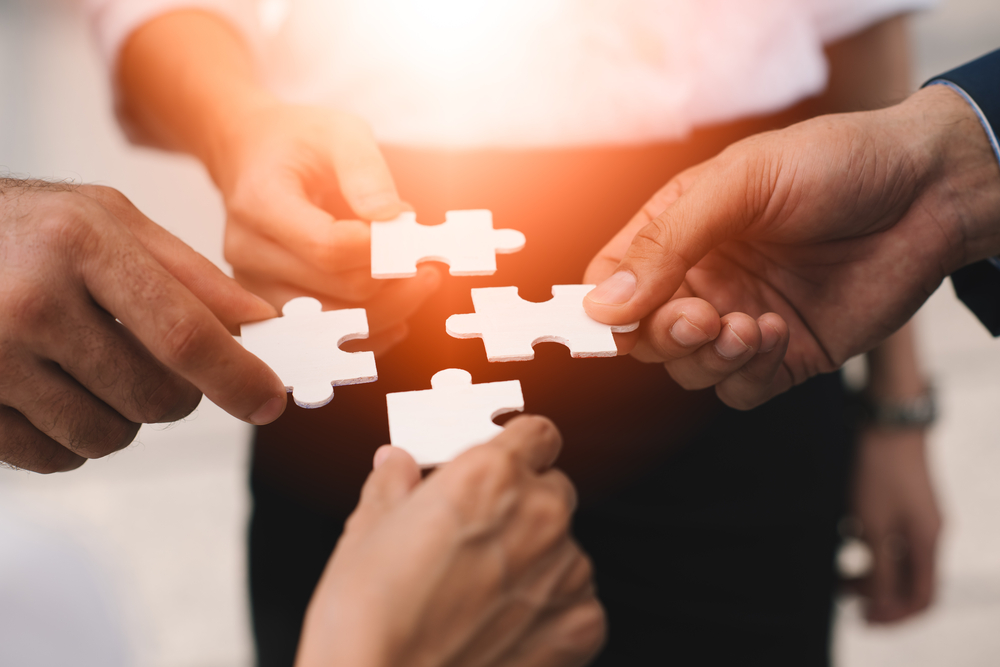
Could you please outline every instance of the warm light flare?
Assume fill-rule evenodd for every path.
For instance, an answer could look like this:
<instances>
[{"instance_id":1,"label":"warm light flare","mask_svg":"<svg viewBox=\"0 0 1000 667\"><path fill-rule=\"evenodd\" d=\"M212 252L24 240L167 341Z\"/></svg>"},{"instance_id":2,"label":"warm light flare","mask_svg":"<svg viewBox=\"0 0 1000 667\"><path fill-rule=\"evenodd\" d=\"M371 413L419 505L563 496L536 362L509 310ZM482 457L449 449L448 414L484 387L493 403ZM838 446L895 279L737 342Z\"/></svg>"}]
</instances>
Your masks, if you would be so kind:
<instances>
[{"instance_id":1,"label":"warm light flare","mask_svg":"<svg viewBox=\"0 0 1000 667\"><path fill-rule=\"evenodd\" d=\"M550 0L509 0L502 2L483 0L370 0L359 4L359 11L367 14L380 28L380 43L393 45L402 62L407 62L413 70L443 80L460 80L483 70L503 67L503 61L514 55L511 51L524 39L526 31L531 31L554 15L553 9L557 2Z\"/></svg>"}]
</instances>

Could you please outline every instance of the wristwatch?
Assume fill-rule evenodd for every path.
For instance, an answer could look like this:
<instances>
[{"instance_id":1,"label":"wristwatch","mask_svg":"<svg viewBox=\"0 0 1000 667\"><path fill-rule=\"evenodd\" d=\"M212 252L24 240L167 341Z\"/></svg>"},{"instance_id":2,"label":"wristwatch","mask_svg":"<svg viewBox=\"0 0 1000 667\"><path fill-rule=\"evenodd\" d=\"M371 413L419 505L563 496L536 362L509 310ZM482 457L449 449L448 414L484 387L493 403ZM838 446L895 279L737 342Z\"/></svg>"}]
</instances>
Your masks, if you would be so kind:
<instances>
[{"instance_id":1,"label":"wristwatch","mask_svg":"<svg viewBox=\"0 0 1000 667\"><path fill-rule=\"evenodd\" d=\"M933 424L937 417L938 411L935 393L930 385L920 396L906 400L876 400L864 395L862 406L863 422L868 425L886 428L924 428Z\"/></svg>"}]
</instances>

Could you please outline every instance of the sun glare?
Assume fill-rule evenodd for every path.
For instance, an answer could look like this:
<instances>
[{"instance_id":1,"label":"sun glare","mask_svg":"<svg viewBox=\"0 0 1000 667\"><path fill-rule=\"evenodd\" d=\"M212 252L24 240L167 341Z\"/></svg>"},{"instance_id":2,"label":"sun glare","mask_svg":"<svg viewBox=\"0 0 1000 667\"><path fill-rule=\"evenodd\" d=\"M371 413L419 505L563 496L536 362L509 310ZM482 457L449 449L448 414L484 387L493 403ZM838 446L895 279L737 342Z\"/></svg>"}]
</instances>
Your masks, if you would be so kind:
<instances>
[{"instance_id":1,"label":"sun glare","mask_svg":"<svg viewBox=\"0 0 1000 667\"><path fill-rule=\"evenodd\" d=\"M423 72L432 72L442 79L459 78L501 62L510 48L515 48L522 34L546 19L548 6L554 4L553 0L508 0L501 2L486 0L367 0L364 4L365 11L375 13L384 37L389 39L414 68Z\"/></svg>"}]
</instances>

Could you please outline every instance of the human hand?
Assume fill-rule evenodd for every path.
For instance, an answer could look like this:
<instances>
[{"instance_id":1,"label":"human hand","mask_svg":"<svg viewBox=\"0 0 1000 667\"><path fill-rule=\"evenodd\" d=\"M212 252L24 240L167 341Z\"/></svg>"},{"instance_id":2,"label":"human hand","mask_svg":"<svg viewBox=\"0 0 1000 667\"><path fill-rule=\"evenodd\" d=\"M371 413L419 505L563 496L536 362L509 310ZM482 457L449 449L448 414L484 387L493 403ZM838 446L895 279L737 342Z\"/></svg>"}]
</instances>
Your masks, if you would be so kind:
<instances>
[{"instance_id":1,"label":"human hand","mask_svg":"<svg viewBox=\"0 0 1000 667\"><path fill-rule=\"evenodd\" d=\"M366 345L381 352L406 335L405 321L440 284L441 273L429 265L421 266L416 277L406 280L372 280L370 273L370 227L363 220L390 220L408 208L397 195L392 178L368 125L358 118L338 111L268 102L257 103L226 125L219 147L206 161L225 199L227 211L225 255L240 283L277 306L304 293L320 299L326 309L365 307L371 332ZM335 219L331 212L341 197L359 219Z\"/></svg>"},{"instance_id":2,"label":"human hand","mask_svg":"<svg viewBox=\"0 0 1000 667\"><path fill-rule=\"evenodd\" d=\"M932 487L926 457L924 432L920 429L887 429L871 428L863 431L859 443L851 498L852 512L860 524L860 539L867 544L873 558L872 568L855 588L867 602L866 617L871 623L894 623L921 612L930 605L934 593L936 577L935 553L941 526L941 516Z\"/></svg>"},{"instance_id":3,"label":"human hand","mask_svg":"<svg viewBox=\"0 0 1000 667\"><path fill-rule=\"evenodd\" d=\"M142 215L123 195L109 188L90 186L79 187L8 179L0 180L0 462L38 472L66 471L124 447L134 439L140 423L172 422L192 412L204 394L232 415L253 423L273 422L283 410L287 398L282 383L270 369L236 342L228 330L240 322L274 317L275 310L240 287L199 254Z\"/></svg>"},{"instance_id":4,"label":"human hand","mask_svg":"<svg viewBox=\"0 0 1000 667\"><path fill-rule=\"evenodd\" d=\"M552 423L540 417L520 417L508 422L503 433L487 444L472 448L422 481L415 461L402 450L383 446L375 455L376 467L363 488L360 503L351 516L309 605L296 663L300 667L339 664L363 667L583 665L602 645L605 630L603 610L595 597L590 563L567 532L577 497L569 479L551 467L561 447L561 438Z\"/></svg>"},{"instance_id":5,"label":"human hand","mask_svg":"<svg viewBox=\"0 0 1000 667\"><path fill-rule=\"evenodd\" d=\"M932 85L898 106L879 111L822 117L736 143L715 158L675 177L592 261L584 281L602 283L584 301L589 315L612 325L643 319L634 352L640 359L661 361L684 388L715 386L720 399L733 407L750 408L818 373L835 370L848 358L873 347L905 322L951 271L1000 250L1000 172L980 124L966 103L947 88Z\"/></svg>"}]
</instances>

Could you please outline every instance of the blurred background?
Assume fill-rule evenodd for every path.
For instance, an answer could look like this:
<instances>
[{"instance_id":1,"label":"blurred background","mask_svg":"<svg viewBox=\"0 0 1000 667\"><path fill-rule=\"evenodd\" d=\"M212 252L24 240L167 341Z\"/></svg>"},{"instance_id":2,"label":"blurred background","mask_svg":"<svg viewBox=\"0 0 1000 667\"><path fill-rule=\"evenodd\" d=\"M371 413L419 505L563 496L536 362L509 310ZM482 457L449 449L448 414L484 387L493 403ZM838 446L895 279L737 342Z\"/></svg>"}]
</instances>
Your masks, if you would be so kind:
<instances>
[{"instance_id":1,"label":"blurred background","mask_svg":"<svg viewBox=\"0 0 1000 667\"><path fill-rule=\"evenodd\" d=\"M252 664L247 605L243 540L249 505L245 481L250 430L206 401L189 419L168 427L144 427L132 447L71 474L47 477L0 469L0 663L7 665L135 665L143 667L238 667ZM942 416L929 437L933 470L946 520L938 601L929 613L891 628L867 628L854 600L839 603L834 662L841 667L895 664L968 667L1000 664L1000 447L1000 346L955 298L946 282L917 316L924 362L938 386ZM223 207L206 175L193 160L128 146L115 124L104 70L74 3L67 0L0 0L0 174L101 183L119 188L145 213L221 265ZM913 19L915 84L1000 45L1000 3L995 0L943 0L936 9Z\"/></svg>"}]
</instances>

